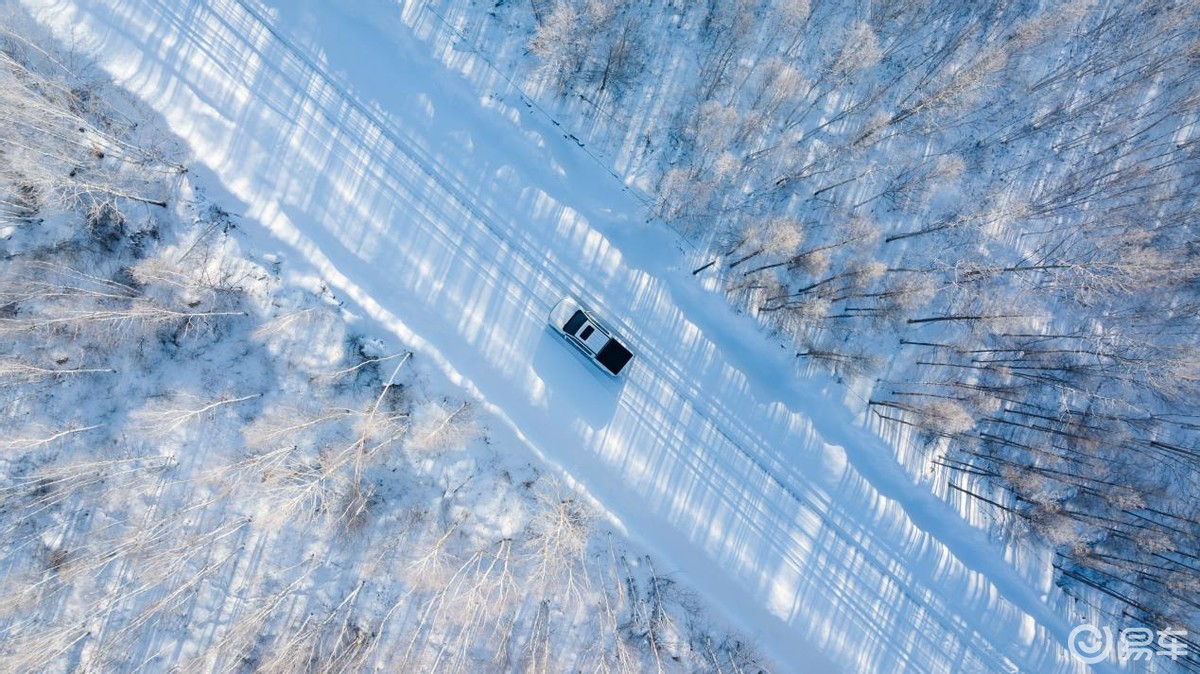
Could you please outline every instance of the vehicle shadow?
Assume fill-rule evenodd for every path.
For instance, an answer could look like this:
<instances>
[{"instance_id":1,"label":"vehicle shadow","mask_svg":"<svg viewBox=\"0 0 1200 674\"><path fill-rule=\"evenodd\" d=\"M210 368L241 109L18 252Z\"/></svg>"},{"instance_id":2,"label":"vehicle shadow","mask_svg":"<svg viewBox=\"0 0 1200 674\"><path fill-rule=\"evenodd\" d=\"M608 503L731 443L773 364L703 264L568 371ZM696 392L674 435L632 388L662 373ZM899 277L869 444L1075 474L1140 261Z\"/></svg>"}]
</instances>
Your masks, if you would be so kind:
<instances>
[{"instance_id":1,"label":"vehicle shadow","mask_svg":"<svg viewBox=\"0 0 1200 674\"><path fill-rule=\"evenodd\" d=\"M531 367L544 383L544 402L552 418L566 425L577 418L593 430L605 427L612 421L625 382L624 378L614 378L600 371L598 366L547 325L540 333L533 354ZM630 363L629 367L634 368L637 363Z\"/></svg>"}]
</instances>

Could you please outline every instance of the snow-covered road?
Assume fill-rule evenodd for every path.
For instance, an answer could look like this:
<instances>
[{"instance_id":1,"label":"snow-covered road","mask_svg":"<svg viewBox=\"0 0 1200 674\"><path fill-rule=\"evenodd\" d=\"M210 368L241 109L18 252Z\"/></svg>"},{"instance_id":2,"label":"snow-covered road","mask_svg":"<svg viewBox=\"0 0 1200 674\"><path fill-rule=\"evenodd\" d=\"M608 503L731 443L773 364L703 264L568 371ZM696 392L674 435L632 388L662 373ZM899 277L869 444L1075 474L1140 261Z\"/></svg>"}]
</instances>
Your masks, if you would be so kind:
<instances>
[{"instance_id":1,"label":"snow-covered road","mask_svg":"<svg viewBox=\"0 0 1200 674\"><path fill-rule=\"evenodd\" d=\"M1071 626L1046 605L1047 587L1033 588L982 535L905 476L889 448L814 383L794 382L790 359L674 266L674 239L656 227L639 224L638 201L555 127L528 113L513 91L476 92L457 70L471 67L471 55L433 54L421 35L435 25L424 9L375 3L354 17L331 2L278 0L270 8L234 0L24 0L61 35L91 50L115 78L142 96L192 148L194 171L243 210L245 226L263 248L283 252L285 272L320 277L363 318L433 357L450 378L476 393L532 451L576 480L638 541L760 643L789 672L867 672L1082 671L1063 647ZM627 338L638 357L623 382L607 381L546 329L548 307L567 292L582 298Z\"/></svg>"}]
</instances>

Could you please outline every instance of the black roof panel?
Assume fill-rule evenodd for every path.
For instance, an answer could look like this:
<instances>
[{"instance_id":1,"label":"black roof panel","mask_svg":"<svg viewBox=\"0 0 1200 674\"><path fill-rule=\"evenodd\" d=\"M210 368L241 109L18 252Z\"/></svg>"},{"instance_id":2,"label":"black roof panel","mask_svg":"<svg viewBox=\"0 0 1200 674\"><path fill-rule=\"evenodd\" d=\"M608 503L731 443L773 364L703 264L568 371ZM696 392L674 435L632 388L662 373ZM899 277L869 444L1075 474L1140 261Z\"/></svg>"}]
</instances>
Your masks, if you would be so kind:
<instances>
[{"instance_id":1,"label":"black roof panel","mask_svg":"<svg viewBox=\"0 0 1200 674\"><path fill-rule=\"evenodd\" d=\"M597 355L595 359L614 375L618 374L632 358L633 354L615 339L610 339Z\"/></svg>"}]
</instances>

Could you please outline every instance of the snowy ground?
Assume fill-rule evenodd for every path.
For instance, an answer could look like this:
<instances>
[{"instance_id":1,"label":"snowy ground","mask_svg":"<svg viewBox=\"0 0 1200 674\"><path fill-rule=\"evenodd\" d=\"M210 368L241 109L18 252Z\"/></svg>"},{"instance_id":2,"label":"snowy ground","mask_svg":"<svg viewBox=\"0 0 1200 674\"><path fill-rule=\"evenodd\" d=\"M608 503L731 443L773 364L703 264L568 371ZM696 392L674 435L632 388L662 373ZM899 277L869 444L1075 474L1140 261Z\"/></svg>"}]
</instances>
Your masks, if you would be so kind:
<instances>
[{"instance_id":1,"label":"snowy ground","mask_svg":"<svg viewBox=\"0 0 1200 674\"><path fill-rule=\"evenodd\" d=\"M200 180L239 208L258 248L281 255L286 275L321 277L378 331L411 345L500 417L530 450L580 484L638 541L721 609L790 672L1083 671L1063 647L1071 625L1057 613L1048 577L1028 580L996 547L903 473L883 441L865 430L826 381L792 383L790 360L675 266L678 244L669 233L638 223L640 204L595 161L520 102L474 90L418 37L429 19L418 5L407 9L406 26L368 22L315 1L251 5L232 0L205 2L27 0L26 4L63 36L92 51L117 80L145 98L191 146ZM637 357L624 381L609 382L558 341L544 324L547 309L567 292L581 298L627 338Z\"/></svg>"}]
</instances>

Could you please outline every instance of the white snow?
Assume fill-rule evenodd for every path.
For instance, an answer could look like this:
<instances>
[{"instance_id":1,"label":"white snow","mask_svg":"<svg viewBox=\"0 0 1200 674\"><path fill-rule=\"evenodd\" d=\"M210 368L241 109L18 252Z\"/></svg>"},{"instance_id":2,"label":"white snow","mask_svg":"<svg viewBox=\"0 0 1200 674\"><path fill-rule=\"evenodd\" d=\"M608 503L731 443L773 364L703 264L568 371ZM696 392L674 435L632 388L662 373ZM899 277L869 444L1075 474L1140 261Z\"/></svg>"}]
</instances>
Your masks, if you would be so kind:
<instances>
[{"instance_id":1,"label":"white snow","mask_svg":"<svg viewBox=\"0 0 1200 674\"><path fill-rule=\"evenodd\" d=\"M191 147L194 178L238 203L258 247L286 261L285 274L321 278L379 333L413 346L506 423L510 434L593 496L627 532L743 628L788 672L1086 671L1063 647L1070 627L995 545L906 475L883 440L868 431L821 377L798 383L788 357L676 265L678 243L669 232L640 222L640 202L568 137L524 110L514 92L476 92L457 72L472 67L470 54L432 54L420 37L429 19L415 2L404 9L404 23L370 20L386 8L358 15L316 0L176 2L171 0L24 0L27 6L63 36L86 46L117 80L145 99ZM623 336L637 356L622 382L608 381L546 328L545 313L565 293L581 298ZM496 528L509 526L513 513L494 512Z\"/></svg>"}]
</instances>

